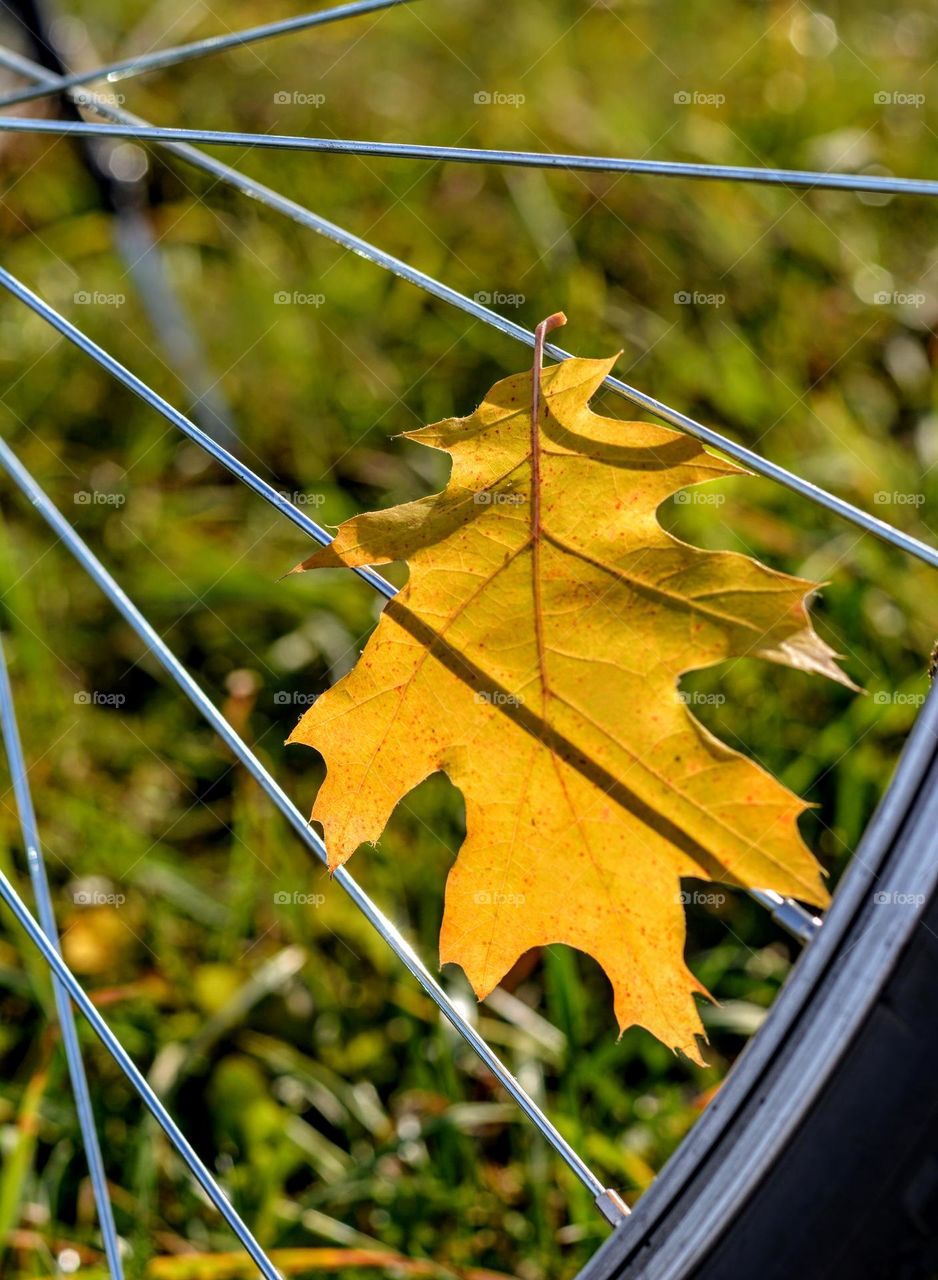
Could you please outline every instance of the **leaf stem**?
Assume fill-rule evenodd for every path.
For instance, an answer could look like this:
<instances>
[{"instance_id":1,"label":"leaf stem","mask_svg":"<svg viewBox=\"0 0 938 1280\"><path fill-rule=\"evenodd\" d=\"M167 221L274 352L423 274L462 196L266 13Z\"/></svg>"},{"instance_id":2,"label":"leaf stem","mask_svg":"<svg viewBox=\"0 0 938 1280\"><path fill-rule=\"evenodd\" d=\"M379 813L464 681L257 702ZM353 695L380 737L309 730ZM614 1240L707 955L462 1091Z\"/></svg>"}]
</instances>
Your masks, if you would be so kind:
<instances>
[{"instance_id":1,"label":"leaf stem","mask_svg":"<svg viewBox=\"0 0 938 1280\"><path fill-rule=\"evenodd\" d=\"M540 375L542 370L545 336L553 330L566 324L566 315L562 312L556 312L539 323L535 330L534 356L532 386L532 456L537 457L537 435L539 428L540 390Z\"/></svg>"},{"instance_id":2,"label":"leaf stem","mask_svg":"<svg viewBox=\"0 0 938 1280\"><path fill-rule=\"evenodd\" d=\"M532 557L532 576L533 606L537 655L542 695L542 713L546 714L549 692L546 668L542 608L540 594L540 537L541 533L540 512L540 388L545 335L552 330L567 323L563 312L556 312L539 323L535 330L534 356L532 382L531 441L530 451L531 461L531 511L530 526Z\"/></svg>"}]
</instances>

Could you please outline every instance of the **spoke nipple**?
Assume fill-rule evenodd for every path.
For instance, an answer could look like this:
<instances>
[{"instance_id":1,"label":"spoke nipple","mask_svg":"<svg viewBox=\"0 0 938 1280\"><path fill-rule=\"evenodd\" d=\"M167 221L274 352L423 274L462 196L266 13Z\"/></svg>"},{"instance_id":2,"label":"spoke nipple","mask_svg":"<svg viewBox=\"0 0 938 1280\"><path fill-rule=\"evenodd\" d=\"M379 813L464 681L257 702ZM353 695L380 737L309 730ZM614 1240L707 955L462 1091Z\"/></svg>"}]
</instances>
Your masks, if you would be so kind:
<instances>
[{"instance_id":1,"label":"spoke nipple","mask_svg":"<svg viewBox=\"0 0 938 1280\"><path fill-rule=\"evenodd\" d=\"M614 1189L608 1188L595 1198L595 1203L608 1222L614 1227L620 1227L630 1215L630 1210L619 1194Z\"/></svg>"}]
</instances>

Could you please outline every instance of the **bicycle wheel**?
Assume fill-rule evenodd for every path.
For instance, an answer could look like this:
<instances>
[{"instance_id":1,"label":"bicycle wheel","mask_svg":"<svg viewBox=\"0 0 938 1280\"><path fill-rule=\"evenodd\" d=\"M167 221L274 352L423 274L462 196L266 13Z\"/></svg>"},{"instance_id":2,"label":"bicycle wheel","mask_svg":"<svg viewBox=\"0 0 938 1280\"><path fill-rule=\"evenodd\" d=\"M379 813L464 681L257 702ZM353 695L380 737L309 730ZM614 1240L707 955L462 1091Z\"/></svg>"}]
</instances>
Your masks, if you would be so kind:
<instances>
[{"instance_id":1,"label":"bicycle wheel","mask_svg":"<svg viewBox=\"0 0 938 1280\"><path fill-rule=\"evenodd\" d=\"M633 1213L580 1274L582 1279L770 1276L927 1277L938 1269L938 1088L927 1065L938 1034L935 973L938 956L938 876L928 846L938 810L933 784L938 774L938 703L934 694L923 711L891 788L838 892L833 908L760 1030L695 1129ZM93 101L88 107L109 123L66 122L75 134L150 139L181 159L475 318L525 343L533 336L521 326L425 274L279 193L194 149L194 142L285 146L290 138L212 132L155 130L129 113ZM336 878L443 1012L557 1150L614 1222L619 1217L613 1198L470 1026L355 883L341 873ZM935 550L776 466L625 383L609 379L611 390L919 559L937 565ZM322 535L310 518L220 448L4 270L2 284L224 465L307 534ZM878 177L667 164L607 159L621 171L705 176L933 195L936 184ZM388 153L484 163L585 166L584 158L534 153L392 146ZM83 544L73 538L69 546L147 641L158 649L156 637ZM103 75L62 77L11 53L7 62L30 80L24 99ZM265 1275L270 1264L207 1172L189 1164ZM243 744L235 751L306 842L312 846L305 822ZM226 724L163 646L161 662L228 743ZM55 520L12 457L2 463L55 529ZM131 63L138 70L200 51L192 45ZM374 153L378 144L345 141L328 146ZM802 914L810 929L786 926L802 939L814 937L814 921ZM24 121L15 128L50 132L56 124ZM372 573L371 586L389 596L388 584ZM167 1128L178 1149L183 1135Z\"/></svg>"}]
</instances>

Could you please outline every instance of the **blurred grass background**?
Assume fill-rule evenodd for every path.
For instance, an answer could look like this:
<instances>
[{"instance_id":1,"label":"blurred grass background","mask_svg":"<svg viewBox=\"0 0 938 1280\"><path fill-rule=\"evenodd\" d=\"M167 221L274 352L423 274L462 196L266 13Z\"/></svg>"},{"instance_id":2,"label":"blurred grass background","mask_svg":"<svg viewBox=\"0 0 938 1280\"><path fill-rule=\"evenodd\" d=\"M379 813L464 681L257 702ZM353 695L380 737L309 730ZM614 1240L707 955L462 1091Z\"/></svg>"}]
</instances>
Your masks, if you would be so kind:
<instances>
[{"instance_id":1,"label":"blurred grass background","mask_svg":"<svg viewBox=\"0 0 938 1280\"><path fill-rule=\"evenodd\" d=\"M91 584L3 481L0 556L4 630L67 958L259 1236L289 1274L553 1277L571 1277L607 1234L590 1201L224 752ZM226 150L222 158L468 294L499 295L495 306L528 325L563 307L569 348L593 356L622 348L619 375L920 537L936 542L938 426L934 405L938 279L934 209L925 201L677 181ZM636 0L509 6L464 0L404 7L115 85L131 109L160 124L934 175L938 17L919 3L843 4L820 14L799 3L654 5ZM308 550L300 535L12 299L0 299L2 433L305 811L322 774L314 754L282 743L309 699L350 667L376 619L377 598L350 574L278 579ZM526 349L157 152L148 176L164 261L232 410L242 457L328 522L432 492L445 478L439 459L393 436L427 421L472 410L492 381L527 365ZM698 545L739 549L826 584L814 607L819 626L869 697L752 661L686 679L701 718L815 804L803 829L836 882L885 786L924 692L938 609L930 572L766 481L723 483L724 505L670 505L662 518ZM688 959L723 1004L709 1013L711 1067L696 1070L635 1029L617 1041L606 981L589 959L559 947L527 958L481 1008L456 970L442 981L602 1178L631 1201L646 1187L698 1115L783 983L797 950L750 901L730 892L721 907L691 907ZM43 968L3 913L0 949L0 1272L13 1278L104 1273L80 1143ZM9 136L1 140L3 262L183 410L194 400L159 347L79 152L66 141ZM234 1247L106 1055L84 1038L129 1276L179 1280L252 1274L243 1262L206 1256ZM379 847L355 858L355 874L433 964L445 876L461 837L460 797L436 777L402 803ZM77 66L302 12L288 3L72 0L61 5L55 35ZM12 795L3 776L0 858L29 898ZM141 157L125 143L113 162L133 171ZM626 402L606 396L604 411L627 418ZM478 95L522 95L516 104L478 102Z\"/></svg>"}]
</instances>

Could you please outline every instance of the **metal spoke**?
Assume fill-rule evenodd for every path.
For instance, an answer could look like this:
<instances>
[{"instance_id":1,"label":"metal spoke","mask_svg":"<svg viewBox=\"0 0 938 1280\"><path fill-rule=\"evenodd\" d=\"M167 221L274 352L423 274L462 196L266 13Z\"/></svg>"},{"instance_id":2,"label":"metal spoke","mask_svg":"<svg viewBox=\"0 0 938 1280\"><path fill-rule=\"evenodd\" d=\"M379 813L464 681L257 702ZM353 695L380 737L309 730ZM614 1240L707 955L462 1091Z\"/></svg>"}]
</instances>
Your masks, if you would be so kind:
<instances>
[{"instance_id":1,"label":"metal spoke","mask_svg":"<svg viewBox=\"0 0 938 1280\"><path fill-rule=\"evenodd\" d=\"M403 4L409 0L357 0L331 8L298 16L131 57L100 66L92 70L68 75L52 86L31 87L0 96L0 107L31 100L65 89L104 79L113 83L146 72L164 68L236 47L240 47L284 34L292 33Z\"/></svg>"},{"instance_id":2,"label":"metal spoke","mask_svg":"<svg viewBox=\"0 0 938 1280\"><path fill-rule=\"evenodd\" d=\"M33 943L43 956L56 978L68 992L104 1046L121 1069L184 1160L209 1198L231 1227L266 1280L283 1280L263 1250L165 1108L153 1090L63 960L55 946L31 914L5 874L0 869L0 893Z\"/></svg>"},{"instance_id":3,"label":"metal spoke","mask_svg":"<svg viewBox=\"0 0 938 1280\"><path fill-rule=\"evenodd\" d=\"M0 265L0 284L93 359L119 381L183 432L237 477L321 545L328 545L333 539L332 535L203 431L101 347L4 268ZM768 891L749 890L750 894L769 910L775 920L800 941L809 941L820 924L820 920L795 901ZM396 588L374 568L358 567L352 570L388 599L396 594Z\"/></svg>"},{"instance_id":4,"label":"metal spoke","mask_svg":"<svg viewBox=\"0 0 938 1280\"><path fill-rule=\"evenodd\" d=\"M1 438L0 465L144 642L151 653L231 750L289 823L293 830L323 865L328 863L325 844L264 766L212 702L136 606L59 511ZM430 998L594 1197L603 1214L615 1224L624 1211L616 1206L618 1197L607 1189L527 1093L477 1031L465 1019L397 928L389 921L343 865L332 876L388 944Z\"/></svg>"},{"instance_id":5,"label":"metal spoke","mask_svg":"<svg viewBox=\"0 0 938 1280\"><path fill-rule=\"evenodd\" d=\"M332 535L194 423L59 313L0 266L0 284L91 357L126 387L148 404L218 461L240 480L321 545L327 545L334 539ZM372 568L363 567L352 570L387 598L396 594L396 588Z\"/></svg>"},{"instance_id":6,"label":"metal spoke","mask_svg":"<svg viewBox=\"0 0 938 1280\"><path fill-rule=\"evenodd\" d=\"M479 320L533 348L534 332L481 304L263 184L185 143L162 143L166 150L288 217ZM809 481L768 460L674 408L610 375L602 384L648 412L737 461L741 465L788 488L870 534L938 569L938 550L875 517ZM0 62L58 89L60 80L30 60L8 49L0 49ZM70 95L81 94L81 101L110 120L137 125L148 125L144 120L83 91L71 90ZM570 359L572 354L547 342L544 353L557 360Z\"/></svg>"},{"instance_id":7,"label":"metal spoke","mask_svg":"<svg viewBox=\"0 0 938 1280\"><path fill-rule=\"evenodd\" d=\"M63 1043L109 1271L114 1280L123 1280L123 1266L89 1089L72 1008L66 988L58 977L53 977L53 990L58 1020ZM5 652L0 638L0 719L30 876L42 930L52 947L58 952L59 939L48 879L17 721Z\"/></svg>"},{"instance_id":8,"label":"metal spoke","mask_svg":"<svg viewBox=\"0 0 938 1280\"><path fill-rule=\"evenodd\" d=\"M134 139L143 142L170 142L347 155L356 155L576 171L611 172L695 179L713 179L812 189L829 189L899 195L938 196L938 180L916 179L877 175L643 160L617 157L384 142L263 133L59 120L19 117L0 117L0 131L91 137L96 136ZM83 95L75 94L75 101L83 105Z\"/></svg>"}]
</instances>

